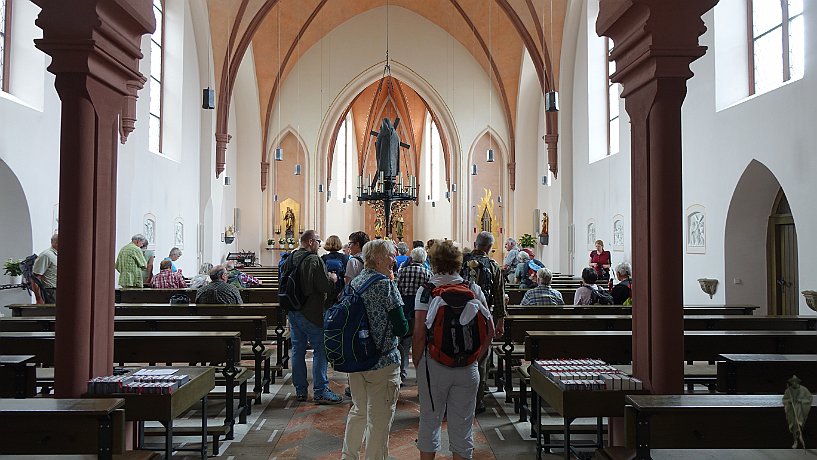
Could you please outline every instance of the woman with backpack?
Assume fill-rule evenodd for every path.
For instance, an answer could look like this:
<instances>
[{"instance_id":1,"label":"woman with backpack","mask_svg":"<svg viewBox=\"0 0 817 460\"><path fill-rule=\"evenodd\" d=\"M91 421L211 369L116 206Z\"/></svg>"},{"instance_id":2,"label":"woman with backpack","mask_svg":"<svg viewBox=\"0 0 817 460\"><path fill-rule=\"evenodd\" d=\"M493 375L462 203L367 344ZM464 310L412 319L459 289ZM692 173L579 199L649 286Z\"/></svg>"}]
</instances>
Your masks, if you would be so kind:
<instances>
[{"instance_id":1,"label":"woman with backpack","mask_svg":"<svg viewBox=\"0 0 817 460\"><path fill-rule=\"evenodd\" d=\"M620 282L611 288L611 293L613 300L614 305L624 305L627 300L631 298L632 269L628 263L624 262L618 265L615 270L616 277Z\"/></svg>"},{"instance_id":2,"label":"woman with backpack","mask_svg":"<svg viewBox=\"0 0 817 460\"><path fill-rule=\"evenodd\" d=\"M336 282L335 289L328 297L331 302L334 302L343 291L345 284L344 278L345 276L345 268L349 258L350 257L339 251L343 248L340 238L336 235L329 236L324 244L324 249L329 252L321 256L326 266L327 273L335 273L338 277Z\"/></svg>"},{"instance_id":3,"label":"woman with backpack","mask_svg":"<svg viewBox=\"0 0 817 460\"><path fill-rule=\"evenodd\" d=\"M429 281L417 291L416 298L412 356L417 372L420 413L417 445L423 459L433 459L441 447L441 424L446 412L449 447L454 459L471 459L473 452L473 422L479 383L478 360L486 352L494 334L494 327L484 294L478 285L464 281L459 273L462 266L462 254L451 241L436 241L429 257L433 275ZM456 337L457 347L452 349L449 341L442 340L444 336ZM467 335L473 340L464 340Z\"/></svg>"},{"instance_id":4,"label":"woman with backpack","mask_svg":"<svg viewBox=\"0 0 817 460\"><path fill-rule=\"evenodd\" d=\"M392 270L395 260L395 246L391 241L379 239L370 241L363 246L362 254L364 269L350 283L350 288L357 292L362 290L362 297L369 323L369 333L381 355L373 367L363 371L349 373L349 383L353 405L348 414L342 453L342 459L358 459L365 435L366 439L366 459L382 460L388 458L388 440L399 394L400 376L399 372L400 356L397 347L399 338L407 333L408 325L403 313L402 302ZM379 279L370 283L371 278Z\"/></svg>"}]
</instances>

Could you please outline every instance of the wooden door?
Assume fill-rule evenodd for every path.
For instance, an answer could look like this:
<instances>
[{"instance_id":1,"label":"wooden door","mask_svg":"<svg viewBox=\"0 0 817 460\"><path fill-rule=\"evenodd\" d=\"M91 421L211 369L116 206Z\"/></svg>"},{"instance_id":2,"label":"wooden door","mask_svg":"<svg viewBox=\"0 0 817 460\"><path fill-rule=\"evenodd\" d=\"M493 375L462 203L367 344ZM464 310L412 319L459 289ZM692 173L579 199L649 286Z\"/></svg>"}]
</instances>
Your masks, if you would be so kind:
<instances>
[{"instance_id":1,"label":"wooden door","mask_svg":"<svg viewBox=\"0 0 817 460\"><path fill-rule=\"evenodd\" d=\"M781 189L775 202L773 213L769 219L769 234L767 247L769 274L769 314L780 315L795 315L799 313L798 263L797 238L794 220L785 195Z\"/></svg>"}]
</instances>

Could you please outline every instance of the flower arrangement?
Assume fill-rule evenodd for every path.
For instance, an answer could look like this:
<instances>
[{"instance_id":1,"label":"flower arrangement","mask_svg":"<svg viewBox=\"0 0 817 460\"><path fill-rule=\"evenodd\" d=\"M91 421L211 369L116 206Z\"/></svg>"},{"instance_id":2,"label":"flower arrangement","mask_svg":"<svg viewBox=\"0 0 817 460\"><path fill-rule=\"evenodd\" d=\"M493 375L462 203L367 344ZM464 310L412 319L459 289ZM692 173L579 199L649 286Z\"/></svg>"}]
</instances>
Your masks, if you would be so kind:
<instances>
[{"instance_id":1,"label":"flower arrangement","mask_svg":"<svg viewBox=\"0 0 817 460\"><path fill-rule=\"evenodd\" d=\"M532 235L527 233L524 233L519 239L519 245L523 248L531 248L535 247L535 241Z\"/></svg>"},{"instance_id":2,"label":"flower arrangement","mask_svg":"<svg viewBox=\"0 0 817 460\"><path fill-rule=\"evenodd\" d=\"M13 276L18 276L22 275L21 260L9 258L4 263L4 271L6 275Z\"/></svg>"},{"instance_id":3,"label":"flower arrangement","mask_svg":"<svg viewBox=\"0 0 817 460\"><path fill-rule=\"evenodd\" d=\"M267 246L269 247L273 247L275 243L275 242L274 238L269 238L265 241L267 241Z\"/></svg>"},{"instance_id":4,"label":"flower arrangement","mask_svg":"<svg viewBox=\"0 0 817 460\"><path fill-rule=\"evenodd\" d=\"M282 237L281 237L278 242L279 242L279 244L282 248L286 243L286 238Z\"/></svg>"},{"instance_id":5,"label":"flower arrangement","mask_svg":"<svg viewBox=\"0 0 817 460\"><path fill-rule=\"evenodd\" d=\"M290 249L294 248L295 243L295 239L293 237L289 237L288 239L287 237L287 242L288 246Z\"/></svg>"}]
</instances>

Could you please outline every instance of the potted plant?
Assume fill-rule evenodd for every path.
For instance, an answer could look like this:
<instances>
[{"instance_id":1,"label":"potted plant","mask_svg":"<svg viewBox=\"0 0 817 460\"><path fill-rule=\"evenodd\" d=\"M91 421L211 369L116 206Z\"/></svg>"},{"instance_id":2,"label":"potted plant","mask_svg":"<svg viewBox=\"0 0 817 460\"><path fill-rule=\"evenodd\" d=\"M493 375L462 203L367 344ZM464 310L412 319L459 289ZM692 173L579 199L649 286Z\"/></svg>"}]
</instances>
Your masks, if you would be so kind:
<instances>
[{"instance_id":1,"label":"potted plant","mask_svg":"<svg viewBox=\"0 0 817 460\"><path fill-rule=\"evenodd\" d=\"M288 248L290 249L294 249L295 245L295 239L292 237L288 237L287 240Z\"/></svg>"},{"instance_id":2,"label":"potted plant","mask_svg":"<svg viewBox=\"0 0 817 460\"><path fill-rule=\"evenodd\" d=\"M272 238L268 238L267 241L267 247L271 249L274 248L275 240Z\"/></svg>"},{"instance_id":3,"label":"potted plant","mask_svg":"<svg viewBox=\"0 0 817 460\"><path fill-rule=\"evenodd\" d=\"M535 241L532 235L526 233L521 236L518 241L519 245L523 248L534 248L535 246Z\"/></svg>"},{"instance_id":4,"label":"potted plant","mask_svg":"<svg viewBox=\"0 0 817 460\"><path fill-rule=\"evenodd\" d=\"M22 268L21 267L21 260L9 258L4 263L4 273L9 276L9 284L17 285L21 283Z\"/></svg>"}]
</instances>

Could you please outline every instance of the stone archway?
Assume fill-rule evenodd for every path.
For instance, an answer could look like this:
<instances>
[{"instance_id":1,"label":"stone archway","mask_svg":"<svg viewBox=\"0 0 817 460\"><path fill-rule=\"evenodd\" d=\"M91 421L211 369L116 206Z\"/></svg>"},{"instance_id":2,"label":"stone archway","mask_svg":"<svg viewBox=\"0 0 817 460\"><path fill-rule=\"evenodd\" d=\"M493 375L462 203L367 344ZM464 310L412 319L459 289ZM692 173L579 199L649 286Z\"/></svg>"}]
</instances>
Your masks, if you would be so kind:
<instances>
[{"instance_id":1,"label":"stone archway","mask_svg":"<svg viewBox=\"0 0 817 460\"><path fill-rule=\"evenodd\" d=\"M0 246L0 260L4 261L9 258L22 259L33 253L32 226L27 200L19 179L4 161L0 160L0 216L4 216L0 221ZM25 302L30 302L30 295L18 289L0 291L0 313L10 317L10 312L6 310L4 306L12 303ZM6 284L8 277L1 277L0 284ZM42 242L43 250L47 246L48 242Z\"/></svg>"}]
</instances>

